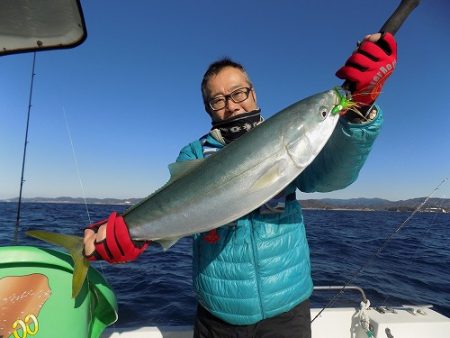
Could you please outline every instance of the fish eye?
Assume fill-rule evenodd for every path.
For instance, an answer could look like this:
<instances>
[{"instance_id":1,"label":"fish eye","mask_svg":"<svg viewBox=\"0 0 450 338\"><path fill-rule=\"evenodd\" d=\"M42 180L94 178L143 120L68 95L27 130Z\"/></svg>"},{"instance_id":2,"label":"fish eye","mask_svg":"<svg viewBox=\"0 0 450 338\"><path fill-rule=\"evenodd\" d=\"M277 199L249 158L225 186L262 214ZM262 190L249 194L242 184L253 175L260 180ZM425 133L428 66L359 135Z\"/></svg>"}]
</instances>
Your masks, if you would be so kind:
<instances>
[{"instance_id":1,"label":"fish eye","mask_svg":"<svg viewBox=\"0 0 450 338\"><path fill-rule=\"evenodd\" d=\"M327 111L326 107L322 107L324 106L320 107L319 112L319 113L323 120L324 119L326 118L328 114L328 109Z\"/></svg>"}]
</instances>

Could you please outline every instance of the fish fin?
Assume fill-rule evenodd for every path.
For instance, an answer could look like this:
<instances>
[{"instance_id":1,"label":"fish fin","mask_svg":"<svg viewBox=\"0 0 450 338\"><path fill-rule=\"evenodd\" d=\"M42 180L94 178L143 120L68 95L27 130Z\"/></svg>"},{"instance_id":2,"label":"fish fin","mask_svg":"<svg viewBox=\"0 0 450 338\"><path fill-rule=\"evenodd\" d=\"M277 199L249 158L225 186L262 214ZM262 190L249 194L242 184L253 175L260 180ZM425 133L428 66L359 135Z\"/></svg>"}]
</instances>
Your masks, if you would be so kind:
<instances>
[{"instance_id":1,"label":"fish fin","mask_svg":"<svg viewBox=\"0 0 450 338\"><path fill-rule=\"evenodd\" d=\"M169 165L169 169L171 176L169 182L176 180L185 175L197 167L202 163L203 163L204 159L197 159L193 160L185 161L172 163Z\"/></svg>"},{"instance_id":2,"label":"fish fin","mask_svg":"<svg viewBox=\"0 0 450 338\"><path fill-rule=\"evenodd\" d=\"M179 162L176 162L169 164L169 171L171 176L168 182L166 183L144 199L127 209L122 215L125 216L140 206L145 203L151 198L164 189L173 182L177 180L185 175L194 169L202 163L203 163L204 159L194 159L196 160L191 160Z\"/></svg>"},{"instance_id":3,"label":"fish fin","mask_svg":"<svg viewBox=\"0 0 450 338\"><path fill-rule=\"evenodd\" d=\"M82 237L49 232L38 230L31 230L26 232L26 235L42 240L48 243L64 247L69 253L73 259L74 267L72 282L72 298L76 298L79 293L80 292L86 278L90 263L82 254L84 246Z\"/></svg>"},{"instance_id":4,"label":"fish fin","mask_svg":"<svg viewBox=\"0 0 450 338\"><path fill-rule=\"evenodd\" d=\"M311 142L307 136L300 138L298 138L286 145L286 150L290 158L296 167L300 168L304 168L308 165L314 160L315 156L311 156L314 152L311 146Z\"/></svg>"},{"instance_id":5,"label":"fish fin","mask_svg":"<svg viewBox=\"0 0 450 338\"><path fill-rule=\"evenodd\" d=\"M282 174L283 168L279 162L276 162L273 166L269 168L266 172L257 179L250 188L250 192L252 192L269 187L275 183L279 178Z\"/></svg>"},{"instance_id":6,"label":"fish fin","mask_svg":"<svg viewBox=\"0 0 450 338\"><path fill-rule=\"evenodd\" d=\"M180 238L181 237L175 237L177 238L172 238L157 240L155 241L158 243L162 246L163 250L166 251L172 247Z\"/></svg>"}]
</instances>

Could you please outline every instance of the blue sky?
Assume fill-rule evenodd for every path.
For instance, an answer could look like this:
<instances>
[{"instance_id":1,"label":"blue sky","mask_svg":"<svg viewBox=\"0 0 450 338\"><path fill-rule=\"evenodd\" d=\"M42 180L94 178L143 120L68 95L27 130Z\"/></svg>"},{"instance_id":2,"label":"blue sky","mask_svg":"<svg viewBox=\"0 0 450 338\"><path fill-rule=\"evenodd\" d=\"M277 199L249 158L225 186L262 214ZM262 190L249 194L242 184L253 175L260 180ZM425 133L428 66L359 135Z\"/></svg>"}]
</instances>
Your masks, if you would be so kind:
<instances>
[{"instance_id":1,"label":"blue sky","mask_svg":"<svg viewBox=\"0 0 450 338\"><path fill-rule=\"evenodd\" d=\"M256 0L223 2L202 0L194 1L97 0L82 2L88 33L85 43L74 49L38 53L24 188L24 197L83 196L64 116L65 112L72 137L81 180L87 197L144 197L166 182L168 175L167 165L175 160L181 147L205 133L210 127L210 121L203 109L199 87L202 76L209 63L226 55L244 64L254 83L263 115L268 117L293 102L342 83L333 75L352 52L358 39L378 30L397 5L396 1L332 1ZM344 190L327 194L300 195L300 198L326 198L378 197L396 200L427 195L445 177L450 177L450 28L448 0L424 0L398 32L399 56L397 69L387 83L378 101L385 113L385 125L357 182ZM32 54L0 56L0 199L18 196L22 155L32 62ZM437 191L436 197L450 198L450 182Z\"/></svg>"}]
</instances>

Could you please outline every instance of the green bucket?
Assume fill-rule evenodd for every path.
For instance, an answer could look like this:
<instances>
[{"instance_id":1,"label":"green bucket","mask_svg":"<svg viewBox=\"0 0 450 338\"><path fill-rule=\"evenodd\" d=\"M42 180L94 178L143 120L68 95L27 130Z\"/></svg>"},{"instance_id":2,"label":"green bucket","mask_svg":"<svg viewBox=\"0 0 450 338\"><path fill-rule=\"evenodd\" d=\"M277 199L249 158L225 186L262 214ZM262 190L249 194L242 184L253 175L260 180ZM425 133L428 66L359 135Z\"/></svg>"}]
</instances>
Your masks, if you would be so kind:
<instances>
[{"instance_id":1,"label":"green bucket","mask_svg":"<svg viewBox=\"0 0 450 338\"><path fill-rule=\"evenodd\" d=\"M80 293L75 299L71 297L73 265L69 255L58 251L28 246L8 246L0 248L0 338L51 338L55 337L74 338L98 338L107 326L112 324L118 319L116 298L111 288L97 270L92 268L88 270L87 282L85 282Z\"/></svg>"}]
</instances>

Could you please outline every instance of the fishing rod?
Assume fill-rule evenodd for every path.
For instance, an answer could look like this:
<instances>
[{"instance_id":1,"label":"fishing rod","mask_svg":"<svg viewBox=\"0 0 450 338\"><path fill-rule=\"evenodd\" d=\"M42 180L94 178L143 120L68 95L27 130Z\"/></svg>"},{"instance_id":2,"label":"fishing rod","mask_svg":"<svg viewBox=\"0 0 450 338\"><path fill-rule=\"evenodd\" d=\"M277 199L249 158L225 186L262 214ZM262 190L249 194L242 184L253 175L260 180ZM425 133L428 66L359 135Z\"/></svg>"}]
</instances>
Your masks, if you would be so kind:
<instances>
[{"instance_id":1,"label":"fishing rod","mask_svg":"<svg viewBox=\"0 0 450 338\"><path fill-rule=\"evenodd\" d=\"M390 17L387 20L380 29L379 32L383 34L388 32L395 36L398 30L412 11L419 5L420 0L401 0L401 2ZM348 90L352 87L352 83L350 81L346 80L342 86L342 88Z\"/></svg>"},{"instance_id":2,"label":"fishing rod","mask_svg":"<svg viewBox=\"0 0 450 338\"><path fill-rule=\"evenodd\" d=\"M396 230L393 234L387 238L381 247L369 259L369 261L358 270L329 302L326 306L322 308L319 312L311 321L311 323L322 314L323 311L333 305L339 296L343 294L345 290L367 267L371 263L375 256L379 255L397 232L419 211L432 195L447 179L444 179L423 202L413 212ZM419 4L420 0L401 0L401 2L390 17L386 21L378 32L382 34L388 32L395 35L406 19ZM341 88L348 90L352 87L351 82L345 81Z\"/></svg>"},{"instance_id":3,"label":"fishing rod","mask_svg":"<svg viewBox=\"0 0 450 338\"><path fill-rule=\"evenodd\" d=\"M22 199L23 185L25 181L24 179L24 175L26 156L28 141L29 124L31 112L32 103L32 99L34 80L35 74L36 52L33 53L33 58L31 76L31 81L30 85L28 106L26 126L24 145L22 163L20 184L19 195L16 219L14 237L14 244L18 245L18 237L20 226L20 220Z\"/></svg>"}]
</instances>

